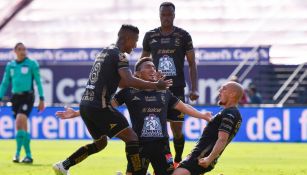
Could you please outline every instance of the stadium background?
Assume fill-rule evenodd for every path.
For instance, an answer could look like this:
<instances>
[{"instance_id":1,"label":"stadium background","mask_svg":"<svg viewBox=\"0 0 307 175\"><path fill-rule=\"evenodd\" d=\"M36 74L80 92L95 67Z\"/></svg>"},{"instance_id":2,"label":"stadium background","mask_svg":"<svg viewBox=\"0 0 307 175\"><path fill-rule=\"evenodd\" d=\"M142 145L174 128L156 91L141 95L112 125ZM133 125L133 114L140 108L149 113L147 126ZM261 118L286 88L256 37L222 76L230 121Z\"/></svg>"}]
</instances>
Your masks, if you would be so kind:
<instances>
[{"instance_id":1,"label":"stadium background","mask_svg":"<svg viewBox=\"0 0 307 175\"><path fill-rule=\"evenodd\" d=\"M217 88L233 75L237 75L245 88L253 81L263 98L263 104L259 105L250 104L239 107L245 120L235 141L240 142L277 142L277 144L287 144L279 142L299 142L303 144L307 142L307 62L307 2L303 0L192 0L173 0L176 7L176 16L174 24L187 30L191 34L196 52L199 77L198 82L200 97L196 102L188 102L202 110L210 110L216 113L219 109L216 105ZM54 116L54 112L65 105L77 104L81 97L94 56L101 48L115 42L118 28L124 23L130 23L139 27L140 33L138 48L129 56L131 67L140 54L143 36L145 32L160 25L158 8L162 0L149 2L144 0L117 0L111 1L89 0L85 1L81 0L0 0L0 77L2 78L5 64L14 57L12 47L19 41L23 42L28 49L30 57L40 61L42 78L48 107L45 112L38 114L34 108L30 122L30 130L34 139L89 139L88 133L79 119L68 121L60 121ZM9 107L1 107L0 116L0 143L6 143L7 139L14 138L14 124ZM187 117L184 129L187 140L196 141L207 123ZM128 116L125 108L119 108ZM306 168L300 172L307 173Z\"/></svg>"}]
</instances>

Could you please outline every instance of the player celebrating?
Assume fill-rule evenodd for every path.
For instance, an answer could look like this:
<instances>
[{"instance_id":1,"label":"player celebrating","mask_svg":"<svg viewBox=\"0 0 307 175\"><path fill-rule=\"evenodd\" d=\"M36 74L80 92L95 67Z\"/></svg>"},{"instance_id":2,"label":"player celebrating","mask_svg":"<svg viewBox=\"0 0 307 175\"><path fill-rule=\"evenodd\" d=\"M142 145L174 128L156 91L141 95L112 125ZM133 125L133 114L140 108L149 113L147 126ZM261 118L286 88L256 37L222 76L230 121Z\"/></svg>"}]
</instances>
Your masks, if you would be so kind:
<instances>
[{"instance_id":1,"label":"player celebrating","mask_svg":"<svg viewBox=\"0 0 307 175\"><path fill-rule=\"evenodd\" d=\"M124 52L129 53L136 47L139 31L137 27L130 25L122 25L118 33L118 39L115 45L106 48L98 54L92 68L86 88L81 100L80 109L81 116L90 133L94 140L93 143L87 145L80 148L66 159L53 165L53 168L57 174L68 174L68 169L74 165L79 163L90 155L98 152L105 148L107 144L107 135L110 139L115 136L126 142L126 156L128 161L132 166L132 170L133 174L140 174L143 168L139 153L139 145L138 138L134 131L129 126L128 122L122 114L112 107L110 101L111 97L118 87L120 79L125 85L142 89L165 89L172 85L172 81L162 79L156 82L144 81L133 76L129 68L128 69L129 64Z\"/></svg>"},{"instance_id":2,"label":"player celebrating","mask_svg":"<svg viewBox=\"0 0 307 175\"><path fill-rule=\"evenodd\" d=\"M186 114L209 121L211 117L211 113L207 112L203 114L199 112L189 105L185 104L171 93L169 90L141 90L133 88L127 88L123 89L115 95L112 101L112 106L115 107L123 104L124 102L127 106L131 120L133 129L138 136L142 150L141 154L146 160L146 167L148 167L149 161L152 165L156 175L167 175L172 173L174 169L172 156L170 152L167 128L167 114L168 108L174 108ZM135 76L143 80L155 82L156 80L156 69L151 58L144 57L138 61L135 66ZM58 116L64 119L79 116L78 112L68 108L65 112L56 112ZM127 174L131 174L131 164L128 163ZM145 174L148 168L144 169L144 174Z\"/></svg>"},{"instance_id":3,"label":"player celebrating","mask_svg":"<svg viewBox=\"0 0 307 175\"><path fill-rule=\"evenodd\" d=\"M29 59L26 55L26 48L23 43L16 43L14 50L17 57L16 60L11 61L7 63L0 88L0 103L10 83L12 84L12 93L13 95L11 99L12 105L13 114L15 119L15 126L17 131L16 136L16 141L17 145L16 149L16 153L13 159L13 162L18 163L20 158L20 152L22 147L24 147L26 154L25 158L20 162L25 163L32 163L33 161L30 146L31 136L28 132L27 119L32 110L34 102L34 94L33 79L36 82L40 98L38 109L39 111L43 111L45 107L44 100L43 90L41 80L40 81L39 65L37 61Z\"/></svg>"},{"instance_id":4,"label":"player celebrating","mask_svg":"<svg viewBox=\"0 0 307 175\"><path fill-rule=\"evenodd\" d=\"M243 93L243 89L241 85L235 82L228 82L221 87L219 91L219 105L225 108L217 114L208 124L204 130L201 137L192 151L180 164L178 168L174 171L173 175L196 175L203 174L212 170L217 162L218 159L226 147L231 141L239 130L242 120L241 115L237 107L238 103L241 98Z\"/></svg>"},{"instance_id":5,"label":"player celebrating","mask_svg":"<svg viewBox=\"0 0 307 175\"><path fill-rule=\"evenodd\" d=\"M195 61L195 56L192 39L189 33L184 30L173 25L175 14L175 5L169 2L165 2L160 5L159 13L160 11L160 17L161 27L156 28L147 32L144 37L143 46L142 57L152 56L154 63L158 70L165 74L167 78L172 79L174 83L170 90L174 95L184 102L184 89L185 85L184 68L184 61L186 56L189 66L191 84L190 99L194 100L198 99L197 84L197 69ZM182 131L184 115L175 109L170 109L168 113L168 119L170 122L174 137L174 145L176 154L175 157L175 162L177 163L181 161L182 153L184 148L185 138Z\"/></svg>"}]
</instances>

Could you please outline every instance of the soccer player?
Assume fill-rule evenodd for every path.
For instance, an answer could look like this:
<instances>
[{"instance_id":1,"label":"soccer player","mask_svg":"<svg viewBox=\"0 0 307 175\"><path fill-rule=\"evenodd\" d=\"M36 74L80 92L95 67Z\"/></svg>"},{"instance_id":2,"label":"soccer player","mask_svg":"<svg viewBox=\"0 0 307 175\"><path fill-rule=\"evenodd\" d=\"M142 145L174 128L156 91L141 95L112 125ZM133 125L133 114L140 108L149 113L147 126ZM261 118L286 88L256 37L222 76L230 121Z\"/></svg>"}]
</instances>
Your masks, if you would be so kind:
<instances>
[{"instance_id":1,"label":"soccer player","mask_svg":"<svg viewBox=\"0 0 307 175\"><path fill-rule=\"evenodd\" d=\"M160 79L159 81L153 82L142 80L133 76L129 68L129 64L124 52L129 53L136 47L139 31L137 27L130 25L122 25L118 33L117 43L106 48L97 55L91 70L85 91L82 97L80 105L80 110L81 116L90 133L94 140L93 143L84 146L80 148L66 159L53 165L53 168L57 174L68 174L69 168L79 163L90 155L98 152L105 148L107 144L107 135L110 139L115 136L126 142L126 156L128 161L132 166L132 170L133 174L140 174L143 168L139 153L139 145L138 138L134 131L130 128L128 122L122 114L112 107L110 101L111 97L115 92L118 87L120 81L127 86L142 89L165 89L172 85L172 81Z\"/></svg>"},{"instance_id":2,"label":"soccer player","mask_svg":"<svg viewBox=\"0 0 307 175\"><path fill-rule=\"evenodd\" d=\"M37 61L31 59L26 56L26 46L22 43L17 43L14 48L14 51L16 55L16 59L7 63L0 88L0 103L4 95L10 83L11 83L12 87L12 96L11 100L12 104L13 115L15 119L15 126L17 131L16 136L16 153L13 158L13 162L19 163L20 159L20 152L22 147L24 147L26 155L24 159L20 162L25 163L33 163L33 160L30 147L31 136L28 132L27 119L32 110L34 102L34 90L33 81L35 81L37 86L40 98L38 108L39 111L43 111L45 107L44 100L43 90L42 85L40 78L39 65Z\"/></svg>"},{"instance_id":3,"label":"soccer player","mask_svg":"<svg viewBox=\"0 0 307 175\"><path fill-rule=\"evenodd\" d=\"M185 102L184 93L185 84L184 67L185 56L186 57L189 65L189 71L191 83L191 90L189 96L190 100L197 100L199 96L197 88L197 69L195 61L195 54L192 39L188 32L180 28L173 25L175 14L175 4L168 2L163 2L159 9L161 26L147 32L144 37L143 42L143 49L141 57L147 57L151 55L157 69L166 75L166 77L173 80L173 86L169 88L171 92L182 101ZM175 157L175 165L182 160L182 153L184 148L185 138L182 132L183 123L184 119L184 115L175 109L170 109L168 113L168 117L174 137L174 145L176 154Z\"/></svg>"},{"instance_id":4,"label":"soccer player","mask_svg":"<svg viewBox=\"0 0 307 175\"><path fill-rule=\"evenodd\" d=\"M172 156L170 152L169 143L169 137L167 131L167 112L168 108L174 108L186 114L205 120L210 121L211 117L211 113L209 112L201 113L189 105L185 104L171 93L169 90L141 90L133 88L125 88L118 92L114 97L112 101L112 106L116 107L125 103L128 109L131 119L133 129L138 136L142 151L142 157L146 159L146 167L148 167L149 162L152 164L155 174L160 175L168 175L172 173L174 169ZM138 61L135 66L135 76L143 80L155 82L156 80L156 69L151 58L145 57ZM67 111L55 113L63 119L79 116L79 112L75 112L71 109L67 109ZM127 174L131 174L131 164L128 163L127 170ZM146 174L147 168L143 170Z\"/></svg>"},{"instance_id":5,"label":"soccer player","mask_svg":"<svg viewBox=\"0 0 307 175\"><path fill-rule=\"evenodd\" d=\"M174 171L173 175L196 175L203 174L212 170L226 147L231 141L234 137L239 129L242 121L241 115L237 107L243 93L243 89L241 85L235 82L228 82L221 87L219 91L219 105L223 107L223 108L208 124L204 130L201 137L197 143L195 147L191 152L180 164L178 168Z\"/></svg>"}]
</instances>

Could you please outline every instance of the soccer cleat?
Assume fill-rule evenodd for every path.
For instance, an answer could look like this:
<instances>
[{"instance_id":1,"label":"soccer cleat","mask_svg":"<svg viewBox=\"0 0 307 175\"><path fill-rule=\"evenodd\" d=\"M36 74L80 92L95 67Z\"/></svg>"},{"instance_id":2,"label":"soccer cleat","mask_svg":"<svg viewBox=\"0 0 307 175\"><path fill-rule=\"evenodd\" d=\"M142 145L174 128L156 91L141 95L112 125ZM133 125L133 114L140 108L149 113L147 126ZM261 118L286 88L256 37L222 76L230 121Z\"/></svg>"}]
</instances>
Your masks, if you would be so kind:
<instances>
[{"instance_id":1,"label":"soccer cleat","mask_svg":"<svg viewBox=\"0 0 307 175\"><path fill-rule=\"evenodd\" d=\"M14 156L12 161L15 163L19 163L19 156Z\"/></svg>"},{"instance_id":2,"label":"soccer cleat","mask_svg":"<svg viewBox=\"0 0 307 175\"><path fill-rule=\"evenodd\" d=\"M20 162L29 164L33 163L33 159L30 157L26 157Z\"/></svg>"},{"instance_id":3,"label":"soccer cleat","mask_svg":"<svg viewBox=\"0 0 307 175\"><path fill-rule=\"evenodd\" d=\"M64 168L63 163L61 160L60 162L53 164L53 166L52 167L56 174L57 175L69 175L69 171Z\"/></svg>"},{"instance_id":4,"label":"soccer cleat","mask_svg":"<svg viewBox=\"0 0 307 175\"><path fill-rule=\"evenodd\" d=\"M124 174L120 171L118 171L117 170L116 175L122 175Z\"/></svg>"}]
</instances>

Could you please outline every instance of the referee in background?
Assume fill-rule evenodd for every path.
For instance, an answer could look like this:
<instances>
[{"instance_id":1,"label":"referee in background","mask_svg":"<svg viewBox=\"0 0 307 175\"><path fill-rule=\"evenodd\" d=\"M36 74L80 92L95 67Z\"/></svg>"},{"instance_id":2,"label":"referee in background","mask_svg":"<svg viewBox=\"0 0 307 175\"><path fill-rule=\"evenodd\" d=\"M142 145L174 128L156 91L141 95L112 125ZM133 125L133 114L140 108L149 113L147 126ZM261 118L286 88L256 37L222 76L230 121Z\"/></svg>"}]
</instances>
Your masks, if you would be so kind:
<instances>
[{"instance_id":1,"label":"referee in background","mask_svg":"<svg viewBox=\"0 0 307 175\"><path fill-rule=\"evenodd\" d=\"M14 48L14 51L17 57L16 59L11 61L7 63L0 88L0 104L10 82L12 86L12 98L11 98L13 114L15 119L15 124L17 132L16 135L16 144L17 144L15 157L14 155L12 162L19 163L20 153L22 146L24 147L26 155L24 159L20 162L25 163L32 163L33 159L31 154L30 143L31 137L27 127L27 119L33 107L34 101L34 90L33 81L35 81L37 85L40 98L38 108L39 111L43 111L45 107L44 100L43 90L41 80L40 81L39 65L37 61L29 59L26 55L26 49L23 43L17 43Z\"/></svg>"}]
</instances>

